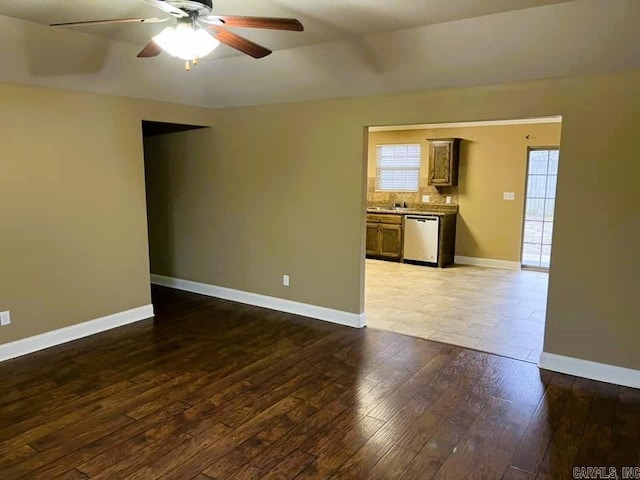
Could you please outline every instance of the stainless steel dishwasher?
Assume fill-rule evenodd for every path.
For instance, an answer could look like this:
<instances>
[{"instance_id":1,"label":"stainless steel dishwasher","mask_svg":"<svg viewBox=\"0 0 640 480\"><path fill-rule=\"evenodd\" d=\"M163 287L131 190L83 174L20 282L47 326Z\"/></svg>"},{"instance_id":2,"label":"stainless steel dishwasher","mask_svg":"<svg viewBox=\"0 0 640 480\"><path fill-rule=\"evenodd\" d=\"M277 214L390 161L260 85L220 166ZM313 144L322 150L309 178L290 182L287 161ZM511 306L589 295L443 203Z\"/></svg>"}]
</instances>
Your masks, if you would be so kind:
<instances>
[{"instance_id":1,"label":"stainless steel dishwasher","mask_svg":"<svg viewBox=\"0 0 640 480\"><path fill-rule=\"evenodd\" d=\"M420 215L405 215L404 242L404 260L410 262L414 262L438 264L439 236L440 221L438 216Z\"/></svg>"}]
</instances>

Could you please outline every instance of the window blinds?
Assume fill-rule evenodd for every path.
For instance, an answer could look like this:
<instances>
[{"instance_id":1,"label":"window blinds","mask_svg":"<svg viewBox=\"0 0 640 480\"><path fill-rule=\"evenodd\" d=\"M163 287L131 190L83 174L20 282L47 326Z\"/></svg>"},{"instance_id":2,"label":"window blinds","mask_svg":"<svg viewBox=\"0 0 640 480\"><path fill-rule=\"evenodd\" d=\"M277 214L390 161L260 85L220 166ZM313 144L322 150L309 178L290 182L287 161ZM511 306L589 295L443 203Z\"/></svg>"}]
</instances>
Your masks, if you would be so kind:
<instances>
[{"instance_id":1,"label":"window blinds","mask_svg":"<svg viewBox=\"0 0 640 480\"><path fill-rule=\"evenodd\" d=\"M421 158L421 144L387 144L377 146L377 170L376 189L380 191L418 191L419 181L419 174Z\"/></svg>"}]
</instances>

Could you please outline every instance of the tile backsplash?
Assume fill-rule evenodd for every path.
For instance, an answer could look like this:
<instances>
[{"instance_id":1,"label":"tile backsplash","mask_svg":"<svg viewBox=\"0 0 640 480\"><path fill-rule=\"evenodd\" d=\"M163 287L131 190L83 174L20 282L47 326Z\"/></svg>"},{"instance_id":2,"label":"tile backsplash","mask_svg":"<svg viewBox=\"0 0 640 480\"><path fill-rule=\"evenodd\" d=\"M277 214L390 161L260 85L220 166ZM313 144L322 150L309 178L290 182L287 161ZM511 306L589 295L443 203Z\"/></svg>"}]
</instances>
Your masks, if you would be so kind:
<instances>
[{"instance_id":1,"label":"tile backsplash","mask_svg":"<svg viewBox=\"0 0 640 480\"><path fill-rule=\"evenodd\" d=\"M420 178L419 188L418 192L380 192L375 190L376 182L376 177L367 177L367 207L381 207L386 208L394 206L395 202L403 203L406 202L408 208L419 210L423 209L429 206L442 206L446 205L446 197L451 195L451 206L458 206L458 187L440 187L428 186L428 178ZM422 203L422 195L430 195L430 203Z\"/></svg>"}]
</instances>

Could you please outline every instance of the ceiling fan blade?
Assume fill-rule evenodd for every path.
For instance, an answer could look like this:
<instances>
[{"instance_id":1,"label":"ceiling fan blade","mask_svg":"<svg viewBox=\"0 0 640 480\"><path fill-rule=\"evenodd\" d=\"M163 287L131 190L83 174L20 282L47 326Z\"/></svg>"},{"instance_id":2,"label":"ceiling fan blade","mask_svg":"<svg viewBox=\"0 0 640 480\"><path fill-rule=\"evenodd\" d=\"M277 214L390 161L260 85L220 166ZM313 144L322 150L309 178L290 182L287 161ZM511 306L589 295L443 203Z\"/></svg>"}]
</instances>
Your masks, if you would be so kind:
<instances>
[{"instance_id":1,"label":"ceiling fan blade","mask_svg":"<svg viewBox=\"0 0 640 480\"><path fill-rule=\"evenodd\" d=\"M272 51L224 28L216 25L212 25L208 27L216 32L215 37L221 42L239 51L256 58L262 58L272 53Z\"/></svg>"},{"instance_id":2,"label":"ceiling fan blade","mask_svg":"<svg viewBox=\"0 0 640 480\"><path fill-rule=\"evenodd\" d=\"M138 53L137 58L148 58L158 56L162 51L161 47L154 41L152 40Z\"/></svg>"},{"instance_id":3,"label":"ceiling fan blade","mask_svg":"<svg viewBox=\"0 0 640 480\"><path fill-rule=\"evenodd\" d=\"M186 12L162 0L138 0L141 2L159 9L176 17L185 17L189 15Z\"/></svg>"},{"instance_id":4,"label":"ceiling fan blade","mask_svg":"<svg viewBox=\"0 0 640 480\"><path fill-rule=\"evenodd\" d=\"M280 30L295 31L304 31L304 27L297 19L289 18L260 17L242 16L217 16L217 18L221 19L225 26L230 27L242 27Z\"/></svg>"},{"instance_id":5,"label":"ceiling fan blade","mask_svg":"<svg viewBox=\"0 0 640 480\"><path fill-rule=\"evenodd\" d=\"M89 25L118 24L129 23L161 23L170 20L170 18L163 19L154 17L152 18L133 18L111 19L95 20L74 22L56 23L48 26L55 28L80 26Z\"/></svg>"}]
</instances>

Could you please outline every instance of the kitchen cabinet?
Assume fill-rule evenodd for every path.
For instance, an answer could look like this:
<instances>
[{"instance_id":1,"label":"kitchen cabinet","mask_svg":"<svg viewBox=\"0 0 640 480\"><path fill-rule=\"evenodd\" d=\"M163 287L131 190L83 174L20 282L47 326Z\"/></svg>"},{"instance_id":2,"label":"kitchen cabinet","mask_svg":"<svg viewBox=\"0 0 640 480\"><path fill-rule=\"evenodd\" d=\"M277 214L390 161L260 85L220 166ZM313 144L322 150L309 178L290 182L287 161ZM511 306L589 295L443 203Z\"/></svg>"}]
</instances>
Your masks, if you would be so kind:
<instances>
[{"instance_id":1,"label":"kitchen cabinet","mask_svg":"<svg viewBox=\"0 0 640 480\"><path fill-rule=\"evenodd\" d=\"M438 265L440 267L445 267L454 264L455 256L456 230L456 225L457 215L453 214L442 216L440 223L439 242Z\"/></svg>"},{"instance_id":2,"label":"kitchen cabinet","mask_svg":"<svg viewBox=\"0 0 640 480\"><path fill-rule=\"evenodd\" d=\"M453 264L455 259L456 213L434 213L413 211L407 214L381 214L368 212L366 218L366 256L370 258L445 267ZM407 222L406 218L415 216L422 217L432 217L437 216L438 220L435 237L431 241L437 245L435 249L437 253L435 260L423 261L417 259L405 258L405 247Z\"/></svg>"},{"instance_id":3,"label":"kitchen cabinet","mask_svg":"<svg viewBox=\"0 0 640 480\"><path fill-rule=\"evenodd\" d=\"M432 186L456 186L458 182L458 169L460 142L460 138L449 138L447 139L429 139L430 145L429 155L428 184Z\"/></svg>"},{"instance_id":4,"label":"kitchen cabinet","mask_svg":"<svg viewBox=\"0 0 640 480\"><path fill-rule=\"evenodd\" d=\"M380 255L382 256L396 258L400 259L402 252L402 225L396 225L380 224L379 228L380 244Z\"/></svg>"},{"instance_id":5,"label":"kitchen cabinet","mask_svg":"<svg viewBox=\"0 0 640 480\"><path fill-rule=\"evenodd\" d=\"M402 249L403 241L402 237L403 231L402 222L404 218L400 215L384 215L368 214L366 228L366 255L371 257L400 260L402 256Z\"/></svg>"}]
</instances>

